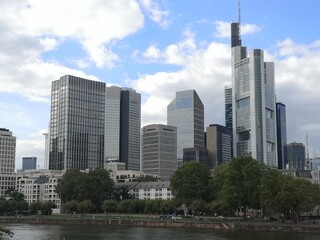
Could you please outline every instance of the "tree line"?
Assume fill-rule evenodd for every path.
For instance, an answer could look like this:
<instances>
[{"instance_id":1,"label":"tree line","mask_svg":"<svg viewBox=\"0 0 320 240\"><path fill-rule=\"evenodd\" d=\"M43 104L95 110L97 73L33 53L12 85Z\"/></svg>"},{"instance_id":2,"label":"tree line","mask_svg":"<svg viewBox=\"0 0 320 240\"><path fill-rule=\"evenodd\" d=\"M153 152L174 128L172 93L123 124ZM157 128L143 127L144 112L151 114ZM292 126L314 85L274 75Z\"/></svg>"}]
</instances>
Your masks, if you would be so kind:
<instances>
[{"instance_id":1,"label":"tree line","mask_svg":"<svg viewBox=\"0 0 320 240\"><path fill-rule=\"evenodd\" d=\"M265 215L270 215L272 213L280 213L285 217L300 216L302 213L312 211L315 207L320 205L320 192L319 185L313 184L307 180L295 178L281 174L277 169L270 168L258 162L250 157L233 158L230 163L220 165L214 168L212 174L207 167L196 162L190 162L185 164L175 172L171 179L171 186L175 197L179 200L185 202L188 207L202 211L210 211L220 215L233 215L237 210L242 209L245 217L248 209L262 210Z\"/></svg>"},{"instance_id":2,"label":"tree line","mask_svg":"<svg viewBox=\"0 0 320 240\"><path fill-rule=\"evenodd\" d=\"M29 205L24 199L24 194L21 193L13 189L9 189L6 193L8 197L8 199L7 199L3 197L0 198L0 215L4 216L23 215L27 215L31 214L35 215L38 214L47 215L51 215L53 210L51 209L56 208L56 204L52 202L34 202Z\"/></svg>"}]
</instances>

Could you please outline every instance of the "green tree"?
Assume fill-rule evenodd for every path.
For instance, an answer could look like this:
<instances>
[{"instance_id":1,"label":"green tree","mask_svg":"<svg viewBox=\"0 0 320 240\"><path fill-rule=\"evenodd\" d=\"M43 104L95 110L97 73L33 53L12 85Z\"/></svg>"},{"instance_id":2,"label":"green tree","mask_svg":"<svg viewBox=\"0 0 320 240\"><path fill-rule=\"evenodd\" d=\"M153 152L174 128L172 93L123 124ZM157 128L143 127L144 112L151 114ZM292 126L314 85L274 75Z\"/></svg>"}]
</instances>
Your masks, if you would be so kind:
<instances>
[{"instance_id":1,"label":"green tree","mask_svg":"<svg viewBox=\"0 0 320 240\"><path fill-rule=\"evenodd\" d=\"M129 199L125 199L127 200L123 200L118 203L117 207L117 211L123 213L133 213L133 201Z\"/></svg>"},{"instance_id":2,"label":"green tree","mask_svg":"<svg viewBox=\"0 0 320 240\"><path fill-rule=\"evenodd\" d=\"M173 193L176 198L188 204L193 200L198 199L206 199L207 201L208 195L208 186L210 175L209 169L205 166L195 161L190 162L186 163L176 171L170 180Z\"/></svg>"},{"instance_id":3,"label":"green tree","mask_svg":"<svg viewBox=\"0 0 320 240\"><path fill-rule=\"evenodd\" d=\"M90 213L94 207L93 202L92 204L91 200L85 200L81 202L80 202L78 206L78 209L80 213Z\"/></svg>"},{"instance_id":4,"label":"green tree","mask_svg":"<svg viewBox=\"0 0 320 240\"><path fill-rule=\"evenodd\" d=\"M117 211L118 202L115 200L105 200L102 205L103 212L104 210L107 213L113 213Z\"/></svg>"},{"instance_id":5,"label":"green tree","mask_svg":"<svg viewBox=\"0 0 320 240\"><path fill-rule=\"evenodd\" d=\"M204 213L208 211L208 204L202 200L200 199L195 199L197 200L193 200L190 205L189 209L191 210L193 214L198 215L201 213Z\"/></svg>"},{"instance_id":6,"label":"green tree","mask_svg":"<svg viewBox=\"0 0 320 240\"><path fill-rule=\"evenodd\" d=\"M5 215L7 211L7 200L3 198L0 198L0 215Z\"/></svg>"},{"instance_id":7,"label":"green tree","mask_svg":"<svg viewBox=\"0 0 320 240\"><path fill-rule=\"evenodd\" d=\"M161 212L160 207L161 200L146 200L145 203L145 212L147 213L151 213L156 214Z\"/></svg>"},{"instance_id":8,"label":"green tree","mask_svg":"<svg viewBox=\"0 0 320 240\"><path fill-rule=\"evenodd\" d=\"M113 180L110 177L108 172L104 169L97 169L91 170L87 173L81 172L77 169L69 169L65 174L56 187L56 191L60 196L63 203L73 200L80 202L86 200L90 200L93 204L95 209L99 210L103 201L112 197L114 184Z\"/></svg>"},{"instance_id":9,"label":"green tree","mask_svg":"<svg viewBox=\"0 0 320 240\"><path fill-rule=\"evenodd\" d=\"M78 211L78 207L79 203L75 200L73 200L66 202L63 206L63 210L68 213L73 213Z\"/></svg>"},{"instance_id":10,"label":"green tree","mask_svg":"<svg viewBox=\"0 0 320 240\"><path fill-rule=\"evenodd\" d=\"M262 177L264 172L264 165L260 164L255 160L250 157L241 157L233 159L232 160L229 165L225 166L226 167L217 168L217 172L214 170L214 175L212 179L211 187L216 187L211 191L215 192L217 199L225 205L229 207L234 210L244 207L244 216L246 216L246 210L248 207L253 208L259 208L260 204L260 194Z\"/></svg>"},{"instance_id":11,"label":"green tree","mask_svg":"<svg viewBox=\"0 0 320 240\"><path fill-rule=\"evenodd\" d=\"M164 200L160 202L160 210L162 213L163 214L170 214L174 213L177 209L175 202L172 200Z\"/></svg>"},{"instance_id":12,"label":"green tree","mask_svg":"<svg viewBox=\"0 0 320 240\"><path fill-rule=\"evenodd\" d=\"M56 204L50 201L42 203L41 210L42 214L45 215L51 215L52 213L52 209L55 208L56 208Z\"/></svg>"},{"instance_id":13,"label":"green tree","mask_svg":"<svg viewBox=\"0 0 320 240\"><path fill-rule=\"evenodd\" d=\"M42 203L38 201L36 202L34 202L30 204L29 208L31 212L31 214L38 214L38 211L41 211L42 207Z\"/></svg>"}]
</instances>

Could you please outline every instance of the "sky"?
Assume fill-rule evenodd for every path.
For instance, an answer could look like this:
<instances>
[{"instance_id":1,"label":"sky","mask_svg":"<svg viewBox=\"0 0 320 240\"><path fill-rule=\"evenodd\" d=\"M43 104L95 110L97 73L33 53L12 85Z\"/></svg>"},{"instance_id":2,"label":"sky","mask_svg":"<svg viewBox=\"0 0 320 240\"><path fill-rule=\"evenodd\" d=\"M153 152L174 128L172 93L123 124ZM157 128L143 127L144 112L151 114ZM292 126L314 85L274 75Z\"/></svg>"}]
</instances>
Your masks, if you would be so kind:
<instances>
[{"instance_id":1,"label":"sky","mask_svg":"<svg viewBox=\"0 0 320 240\"><path fill-rule=\"evenodd\" d=\"M16 157L16 170L21 168L22 157L31 156L38 157L38 168L43 168L45 140L42 134L47 131L50 115L50 96L51 82L67 74L105 82L109 85L135 88L142 96L142 126L155 123L166 124L166 108L170 101L174 99L176 91L195 89L205 105L205 126L212 124L224 124L224 87L231 84L230 23L238 20L238 0L89 0L0 0L0 127L10 129L17 138ZM287 112L287 134L288 142L301 142L306 144L306 136L308 131L308 150L310 157L320 156L320 34L319 30L320 14L320 1L316 0L271 0L265 1L241 0L241 22L242 44L251 50L256 48L263 49L265 53L265 60L275 62L276 101L285 103Z\"/></svg>"}]
</instances>

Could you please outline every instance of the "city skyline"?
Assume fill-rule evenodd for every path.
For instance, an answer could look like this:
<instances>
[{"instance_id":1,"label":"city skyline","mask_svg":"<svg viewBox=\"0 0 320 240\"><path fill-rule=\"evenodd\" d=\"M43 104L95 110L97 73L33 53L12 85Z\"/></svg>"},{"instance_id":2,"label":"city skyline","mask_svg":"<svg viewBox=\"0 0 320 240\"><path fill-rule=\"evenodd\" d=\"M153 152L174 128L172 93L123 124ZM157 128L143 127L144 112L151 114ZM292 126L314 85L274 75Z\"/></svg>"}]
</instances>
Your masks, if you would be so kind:
<instances>
[{"instance_id":1,"label":"city skyline","mask_svg":"<svg viewBox=\"0 0 320 240\"><path fill-rule=\"evenodd\" d=\"M46 131L50 118L50 90L51 82L67 74L105 82L109 85L119 85L123 87L131 87L141 94L142 106L142 125L166 123L166 108L175 92L193 89L197 91L205 106L205 128L210 124L224 124L224 85L231 85L230 22L237 21L237 1L220 1L204 0L196 4L191 0L180 2L138 0L124 1L106 1L102 6L96 1L78 1L76 5L68 5L63 0L44 4L42 0L15 1L2 1L0 11L0 20L3 36L0 48L2 78L0 78L0 109L2 113L0 126L11 130L17 138L16 168L21 168L21 161L23 156L36 156L42 168L45 143L42 133ZM320 38L316 30L319 16L316 11L320 3L314 0L310 1L308 5L302 2L280 2L272 0L264 3L242 0L241 5L242 42L249 50L259 48L264 50L266 61L273 61L275 65L275 85L277 100L287 106L287 127L288 143L295 141L304 143L307 130L309 138L309 152L311 157L320 156L320 115L318 108L320 101L317 81L320 76L320 70L317 66L320 62Z\"/></svg>"}]
</instances>

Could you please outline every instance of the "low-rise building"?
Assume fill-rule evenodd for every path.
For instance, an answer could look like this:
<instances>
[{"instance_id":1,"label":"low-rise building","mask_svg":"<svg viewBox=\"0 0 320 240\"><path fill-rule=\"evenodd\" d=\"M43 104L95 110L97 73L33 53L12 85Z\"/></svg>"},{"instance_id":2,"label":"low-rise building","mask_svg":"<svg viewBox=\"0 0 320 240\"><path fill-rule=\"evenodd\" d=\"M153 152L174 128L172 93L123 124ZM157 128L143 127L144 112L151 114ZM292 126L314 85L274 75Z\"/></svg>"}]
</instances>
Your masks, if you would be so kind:
<instances>
[{"instance_id":1,"label":"low-rise building","mask_svg":"<svg viewBox=\"0 0 320 240\"><path fill-rule=\"evenodd\" d=\"M25 171L17 172L16 179L16 190L24 194L26 201L30 204L37 201L44 202L52 202L56 204L56 209L53 209L53 213L60 213L61 203L58 193L55 192L55 189L58 183L58 180L61 179L65 172L66 171L54 170L29 170Z\"/></svg>"},{"instance_id":2,"label":"low-rise building","mask_svg":"<svg viewBox=\"0 0 320 240\"><path fill-rule=\"evenodd\" d=\"M142 200L169 200L174 198L171 188L170 183L170 181L158 181L156 182L141 182L121 183L117 183L116 186L118 188L127 188L129 195L133 197L131 198Z\"/></svg>"}]
</instances>

